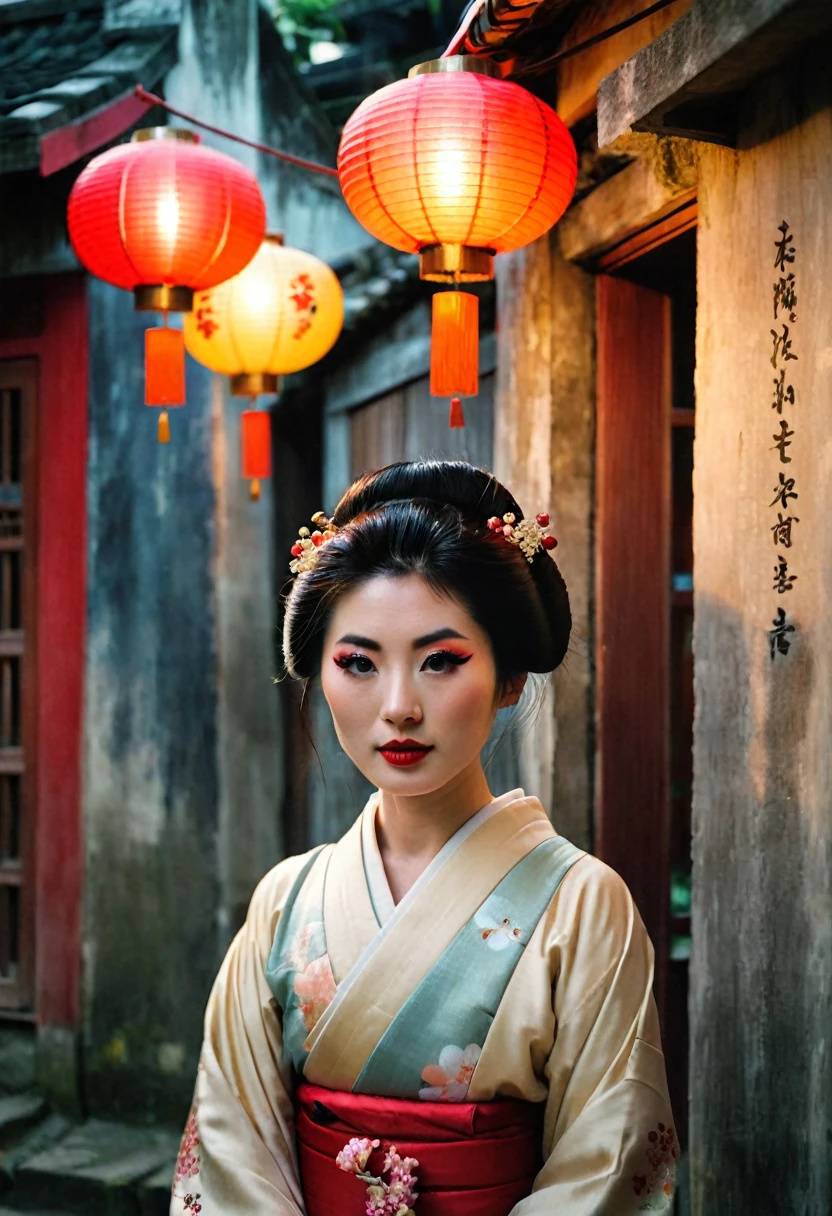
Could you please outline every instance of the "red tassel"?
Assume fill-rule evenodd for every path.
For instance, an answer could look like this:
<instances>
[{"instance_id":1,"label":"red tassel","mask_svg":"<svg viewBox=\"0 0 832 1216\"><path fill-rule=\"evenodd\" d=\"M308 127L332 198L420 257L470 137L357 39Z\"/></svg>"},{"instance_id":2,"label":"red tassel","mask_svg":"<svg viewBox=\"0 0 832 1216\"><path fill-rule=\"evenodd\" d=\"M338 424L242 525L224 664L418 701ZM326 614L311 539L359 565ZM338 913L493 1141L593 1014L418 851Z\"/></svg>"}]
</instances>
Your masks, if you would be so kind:
<instances>
[{"instance_id":1,"label":"red tassel","mask_svg":"<svg viewBox=\"0 0 832 1216\"><path fill-rule=\"evenodd\" d=\"M179 330L166 327L152 328L145 331L145 403L150 406L174 407L183 405L185 401L185 365L183 333Z\"/></svg>"},{"instance_id":2,"label":"red tassel","mask_svg":"<svg viewBox=\"0 0 832 1216\"><path fill-rule=\"evenodd\" d=\"M464 428L465 424L463 410L461 401L459 397L453 397L450 403L449 422L449 428Z\"/></svg>"},{"instance_id":3,"label":"red tassel","mask_svg":"<svg viewBox=\"0 0 832 1216\"><path fill-rule=\"evenodd\" d=\"M260 410L244 410L241 416L241 456L242 476L253 483L271 476L271 437L270 416L268 412ZM259 483L256 494L259 498Z\"/></svg>"}]
</instances>

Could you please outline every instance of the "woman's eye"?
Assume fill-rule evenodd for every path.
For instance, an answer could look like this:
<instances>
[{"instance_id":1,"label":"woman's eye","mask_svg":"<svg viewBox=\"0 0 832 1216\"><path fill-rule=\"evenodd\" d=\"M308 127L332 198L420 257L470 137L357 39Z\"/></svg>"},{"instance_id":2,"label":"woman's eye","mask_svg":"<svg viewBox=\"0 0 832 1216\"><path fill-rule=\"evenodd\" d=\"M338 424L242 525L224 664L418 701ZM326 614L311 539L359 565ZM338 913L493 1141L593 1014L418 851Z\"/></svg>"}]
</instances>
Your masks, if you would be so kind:
<instances>
[{"instance_id":1,"label":"woman's eye","mask_svg":"<svg viewBox=\"0 0 832 1216\"><path fill-rule=\"evenodd\" d=\"M455 652L445 650L431 653L426 659L424 665L430 671L438 673L447 671L464 664L471 658L471 655L462 655Z\"/></svg>"},{"instance_id":2,"label":"woman's eye","mask_svg":"<svg viewBox=\"0 0 832 1216\"><path fill-rule=\"evenodd\" d=\"M372 662L366 655L358 654L353 654L336 657L334 661L338 666L352 674L368 674L375 668Z\"/></svg>"}]
</instances>

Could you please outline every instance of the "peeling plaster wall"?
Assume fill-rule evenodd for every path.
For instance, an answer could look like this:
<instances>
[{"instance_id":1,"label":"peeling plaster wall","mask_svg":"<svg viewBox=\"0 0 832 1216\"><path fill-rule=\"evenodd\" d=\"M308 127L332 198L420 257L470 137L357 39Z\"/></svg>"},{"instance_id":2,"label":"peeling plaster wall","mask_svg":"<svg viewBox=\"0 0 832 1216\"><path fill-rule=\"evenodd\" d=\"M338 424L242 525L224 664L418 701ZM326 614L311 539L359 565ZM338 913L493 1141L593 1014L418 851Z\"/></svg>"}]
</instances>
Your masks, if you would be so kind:
<instances>
[{"instance_id":1,"label":"peeling plaster wall","mask_svg":"<svg viewBox=\"0 0 832 1216\"><path fill-rule=\"evenodd\" d=\"M832 93L828 42L760 83L742 107L740 151L703 147L700 153L695 471L695 693L690 1152L692 1211L697 1216L777 1211L778 1216L801 1216L832 1211L832 1054L829 1041L832 1004L832 647L832 535L828 523L832 498L832 350L829 291L832 274ZM783 218L794 233L797 321L789 327L797 360L785 364L797 398L782 413L794 435L785 466L773 445L780 418L773 409L773 294L775 241ZM790 550L781 548L797 581L787 594L774 591L773 501L780 473L793 478L799 495L786 512L799 517ZM790 652L770 659L769 632L780 606L795 627Z\"/></svg>"},{"instance_id":2,"label":"peeling plaster wall","mask_svg":"<svg viewBox=\"0 0 832 1216\"><path fill-rule=\"evenodd\" d=\"M184 1117L194 1080L204 1004L217 967L259 877L282 857L282 726L273 676L277 670L273 560L274 484L268 481L256 505L239 474L239 416L244 403L229 397L227 382L188 360L188 405L171 413L172 444L162 448L155 441L155 413L143 408L142 334L154 315L135 314L128 295L91 280L89 599L84 806L87 852L84 963L86 1093L91 1111L102 1114L155 1112L178 1120ZM178 65L165 81L165 96L176 106L252 138L334 164L335 136L297 76L268 17L254 0L192 0L182 6ZM204 142L240 159L259 174L271 225L321 257L332 258L368 239L349 217L335 183L285 168L244 147L205 133Z\"/></svg>"}]
</instances>

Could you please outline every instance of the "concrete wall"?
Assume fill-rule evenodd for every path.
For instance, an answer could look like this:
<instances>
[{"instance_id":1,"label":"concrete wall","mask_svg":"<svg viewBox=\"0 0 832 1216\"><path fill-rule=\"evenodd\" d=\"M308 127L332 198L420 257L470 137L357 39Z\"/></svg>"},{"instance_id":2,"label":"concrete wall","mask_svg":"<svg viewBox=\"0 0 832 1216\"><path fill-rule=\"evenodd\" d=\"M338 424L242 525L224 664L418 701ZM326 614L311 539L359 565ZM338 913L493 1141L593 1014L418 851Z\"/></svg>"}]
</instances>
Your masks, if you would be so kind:
<instances>
[{"instance_id":1,"label":"concrete wall","mask_svg":"<svg viewBox=\"0 0 832 1216\"><path fill-rule=\"evenodd\" d=\"M832 536L828 524L832 498L832 356L829 284L832 279L832 93L828 43L762 81L742 106L740 150L701 148L695 468L695 681L693 941L691 964L691 1171L693 1212L698 1216L776 1211L779 1216L807 1216L832 1210L832 1053L828 1050L832 1001L832 647ZM785 319L797 360L770 362L785 318L774 319L775 244L784 218L795 238L796 320ZM771 505L782 472L799 494L783 514L797 516L791 548L772 544L778 508ZM781 606L795 629L788 654L770 655L770 630ZM783 367L796 395L779 416L773 408L773 381ZM798 579L790 592L778 593L773 587L778 552ZM773 445L782 416L794 433L786 465Z\"/></svg>"},{"instance_id":2,"label":"concrete wall","mask_svg":"<svg viewBox=\"0 0 832 1216\"><path fill-rule=\"evenodd\" d=\"M239 402L229 396L226 382L188 360L188 405L171 413L172 444L155 444L156 414L142 406L142 332L155 317L134 313L129 295L91 281L89 618L85 774L87 881L85 917L85 1080L88 1105L96 1113L153 1111L180 1120L193 1086L204 1002L224 949L243 917L255 881L282 856L282 722L273 677L277 670L273 553L274 483L264 483L262 500L254 505L239 474ZM253 0L196 0L183 4L178 65L164 84L169 101L220 126L334 164L335 138L298 79L267 16ZM367 239L351 220L333 182L293 171L229 141L207 135L205 141L249 164L259 175L272 226L320 256L332 257Z\"/></svg>"}]
</instances>

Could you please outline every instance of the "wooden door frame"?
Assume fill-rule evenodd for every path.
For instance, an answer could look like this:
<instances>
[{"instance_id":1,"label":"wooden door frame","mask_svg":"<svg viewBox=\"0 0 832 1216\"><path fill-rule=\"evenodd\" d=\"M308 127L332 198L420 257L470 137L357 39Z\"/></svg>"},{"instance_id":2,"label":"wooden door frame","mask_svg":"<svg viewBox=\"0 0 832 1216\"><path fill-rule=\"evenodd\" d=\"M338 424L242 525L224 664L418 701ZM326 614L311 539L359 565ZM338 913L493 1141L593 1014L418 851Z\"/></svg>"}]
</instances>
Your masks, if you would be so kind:
<instances>
[{"instance_id":1,"label":"wooden door frame","mask_svg":"<svg viewBox=\"0 0 832 1216\"><path fill-rule=\"evenodd\" d=\"M77 1028L80 1018L83 851L81 807L83 697L86 624L86 507L88 406L88 329L85 275L44 276L39 285L43 293L43 322L32 336L0 339L0 361L36 359L38 367L38 445L36 510L38 525L36 567L37 589L35 631L38 657L34 697L30 697L35 754L32 759L37 775L31 830L34 834L32 919L34 936L33 1006L26 1016L41 1027Z\"/></svg>"},{"instance_id":2,"label":"wooden door frame","mask_svg":"<svg viewBox=\"0 0 832 1216\"><path fill-rule=\"evenodd\" d=\"M0 389L21 388L23 392L21 407L21 468L22 514L21 619L22 647L19 638L8 638L5 644L15 648L3 652L21 654L21 734L22 769L18 767L21 757L4 757L7 772L19 772L21 779L20 800L21 820L20 851L21 856L20 883L19 969L16 981L0 981L0 1010L9 1011L31 1008L34 1000L35 959L35 809L37 805L37 603L38 431L39 411L37 359L0 360Z\"/></svg>"},{"instance_id":3,"label":"wooden door frame","mask_svg":"<svg viewBox=\"0 0 832 1216\"><path fill-rule=\"evenodd\" d=\"M596 550L596 853L626 880L656 950L656 996L662 1009L669 930L670 622L671 404L670 298L620 278L597 276Z\"/></svg>"}]
</instances>

